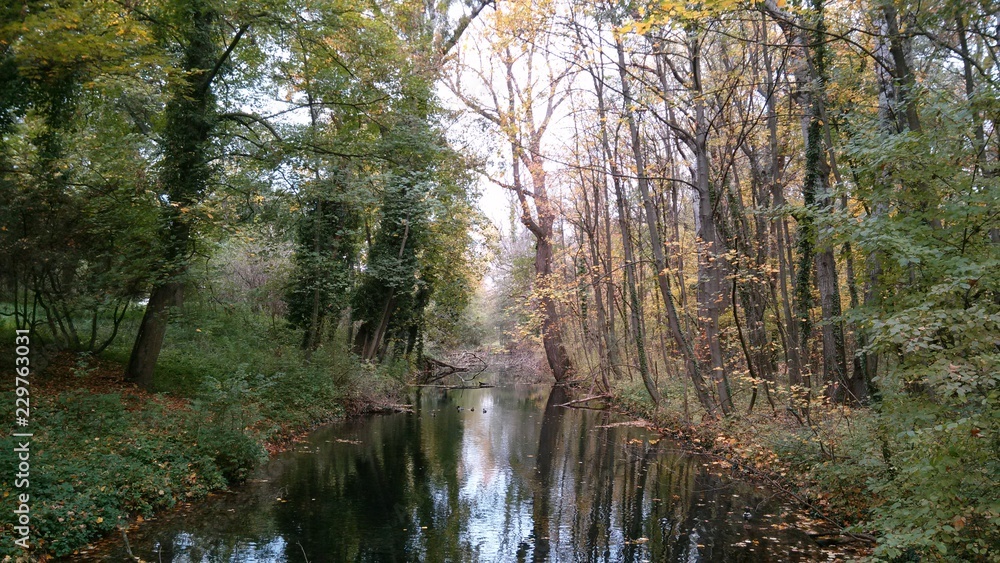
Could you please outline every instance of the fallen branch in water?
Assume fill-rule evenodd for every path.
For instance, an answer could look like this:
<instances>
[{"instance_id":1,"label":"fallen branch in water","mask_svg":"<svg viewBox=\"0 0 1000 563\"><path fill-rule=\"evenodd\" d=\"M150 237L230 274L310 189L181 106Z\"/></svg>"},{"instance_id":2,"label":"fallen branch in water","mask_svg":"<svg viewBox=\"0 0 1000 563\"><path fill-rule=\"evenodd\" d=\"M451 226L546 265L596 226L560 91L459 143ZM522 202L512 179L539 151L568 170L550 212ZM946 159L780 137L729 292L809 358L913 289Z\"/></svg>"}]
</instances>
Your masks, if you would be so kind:
<instances>
[{"instance_id":1,"label":"fallen branch in water","mask_svg":"<svg viewBox=\"0 0 1000 563\"><path fill-rule=\"evenodd\" d=\"M638 427L647 428L653 430L659 430L651 423L642 419L635 420L632 420L595 426L595 428L605 428L628 427Z\"/></svg>"},{"instance_id":2,"label":"fallen branch in water","mask_svg":"<svg viewBox=\"0 0 1000 563\"><path fill-rule=\"evenodd\" d=\"M455 366L433 358L425 356L423 359L425 363L425 367L422 371L421 383L430 383L438 381L450 375L468 371L468 367Z\"/></svg>"},{"instance_id":3,"label":"fallen branch in water","mask_svg":"<svg viewBox=\"0 0 1000 563\"><path fill-rule=\"evenodd\" d=\"M584 403L594 400L602 399L607 400L611 398L611 396L607 394L600 394L579 399L560 404L555 406L562 407L569 407L577 404Z\"/></svg>"},{"instance_id":4,"label":"fallen branch in water","mask_svg":"<svg viewBox=\"0 0 1000 563\"><path fill-rule=\"evenodd\" d=\"M810 532L806 532L806 535L810 537L818 545L822 547L833 545L840 545L850 543L857 540L873 543L877 543L877 538L869 534L854 532L839 531L830 533Z\"/></svg>"},{"instance_id":5,"label":"fallen branch in water","mask_svg":"<svg viewBox=\"0 0 1000 563\"><path fill-rule=\"evenodd\" d=\"M450 385L429 383L427 384L413 384L410 386L417 387L437 388L446 389L468 389L491 388L495 387L495 385L482 382L478 382L478 385L468 385L464 384L460 385Z\"/></svg>"},{"instance_id":6,"label":"fallen branch in water","mask_svg":"<svg viewBox=\"0 0 1000 563\"><path fill-rule=\"evenodd\" d=\"M414 413L413 406L408 404L382 403L373 403L370 407L370 412L374 413L383 412L390 412L397 413L399 412Z\"/></svg>"},{"instance_id":7,"label":"fallen branch in water","mask_svg":"<svg viewBox=\"0 0 1000 563\"><path fill-rule=\"evenodd\" d=\"M448 374L452 373L468 371L469 368L462 366L455 366L439 360L429 357L425 357L424 359L429 368L442 369L442 368L450 370Z\"/></svg>"},{"instance_id":8,"label":"fallen branch in water","mask_svg":"<svg viewBox=\"0 0 1000 563\"><path fill-rule=\"evenodd\" d=\"M127 535L126 531L122 529L122 534L125 544L125 548L128 555L130 557L138 562L139 558L133 554Z\"/></svg>"}]
</instances>

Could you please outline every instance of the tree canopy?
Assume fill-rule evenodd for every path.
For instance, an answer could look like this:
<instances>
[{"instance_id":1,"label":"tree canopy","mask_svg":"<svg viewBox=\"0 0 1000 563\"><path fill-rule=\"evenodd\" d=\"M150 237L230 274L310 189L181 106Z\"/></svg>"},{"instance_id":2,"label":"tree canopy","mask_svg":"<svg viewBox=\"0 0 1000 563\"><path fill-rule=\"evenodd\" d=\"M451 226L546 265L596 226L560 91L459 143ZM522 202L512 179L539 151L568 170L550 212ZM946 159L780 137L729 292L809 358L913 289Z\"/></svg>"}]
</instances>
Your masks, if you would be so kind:
<instances>
[{"instance_id":1,"label":"tree canopy","mask_svg":"<svg viewBox=\"0 0 1000 563\"><path fill-rule=\"evenodd\" d=\"M803 470L848 495L871 497L856 524L880 537L873 555L884 560L995 560L1000 523L1000 138L999 6L992 0L735 1L415 0L23 0L0 7L0 311L50 349L100 355L116 342L129 341L122 378L154 391L175 374L158 368L160 354L193 298L270 319L272 334L295 338L307 367L326 349L375 371L376 364L419 372L428 353L465 345L536 349L556 383L584 387L590 398L640 406L688 425L722 425L768 436ZM476 203L483 188L503 192L511 203L506 225L490 225ZM486 303L496 333L471 325L469 308Z\"/></svg>"}]
</instances>

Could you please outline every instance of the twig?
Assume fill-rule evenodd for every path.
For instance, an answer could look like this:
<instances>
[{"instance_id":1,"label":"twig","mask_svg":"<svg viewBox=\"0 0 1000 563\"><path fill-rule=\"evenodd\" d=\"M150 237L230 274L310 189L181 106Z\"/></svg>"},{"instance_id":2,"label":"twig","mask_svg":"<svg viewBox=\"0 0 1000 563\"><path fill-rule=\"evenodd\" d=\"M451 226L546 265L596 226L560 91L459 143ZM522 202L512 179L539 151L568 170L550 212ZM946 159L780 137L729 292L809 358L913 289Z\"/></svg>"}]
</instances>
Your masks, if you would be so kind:
<instances>
[{"instance_id":1,"label":"twig","mask_svg":"<svg viewBox=\"0 0 1000 563\"><path fill-rule=\"evenodd\" d=\"M139 558L134 555L131 549L129 541L127 537L127 533L123 528L122 533L123 537L127 554L134 560L139 560Z\"/></svg>"}]
</instances>

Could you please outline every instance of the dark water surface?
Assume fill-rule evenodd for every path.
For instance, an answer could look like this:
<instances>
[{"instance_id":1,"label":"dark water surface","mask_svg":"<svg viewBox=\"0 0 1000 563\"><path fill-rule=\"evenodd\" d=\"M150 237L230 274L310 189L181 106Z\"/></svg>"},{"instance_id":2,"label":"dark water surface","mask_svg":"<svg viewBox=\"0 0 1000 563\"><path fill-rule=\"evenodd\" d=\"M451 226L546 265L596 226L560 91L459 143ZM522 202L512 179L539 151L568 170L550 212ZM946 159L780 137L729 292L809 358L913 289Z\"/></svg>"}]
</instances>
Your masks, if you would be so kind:
<instances>
[{"instance_id":1,"label":"dark water surface","mask_svg":"<svg viewBox=\"0 0 1000 563\"><path fill-rule=\"evenodd\" d=\"M556 407L567 399L562 389L543 386L517 386L462 390L421 389L414 398L415 413L365 417L325 427L264 467L253 481L235 492L206 500L191 511L151 521L128 535L133 554L148 562L188 562L565 561L715 561L722 562L811 561L826 558L804 533L790 526L795 519L792 510L763 488L731 480L720 466L680 451L678 446L607 412ZM124 545L104 556L106 561L127 561Z\"/></svg>"}]
</instances>

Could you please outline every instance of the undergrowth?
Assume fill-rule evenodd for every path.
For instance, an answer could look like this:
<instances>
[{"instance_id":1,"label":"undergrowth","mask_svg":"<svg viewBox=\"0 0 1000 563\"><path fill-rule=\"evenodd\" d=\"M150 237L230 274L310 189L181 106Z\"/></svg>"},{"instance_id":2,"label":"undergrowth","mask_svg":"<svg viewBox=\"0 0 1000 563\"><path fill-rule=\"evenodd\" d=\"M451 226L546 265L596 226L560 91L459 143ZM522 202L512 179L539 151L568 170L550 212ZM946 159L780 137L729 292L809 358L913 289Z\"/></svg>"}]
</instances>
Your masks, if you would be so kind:
<instances>
[{"instance_id":1,"label":"undergrowth","mask_svg":"<svg viewBox=\"0 0 1000 563\"><path fill-rule=\"evenodd\" d=\"M63 556L134 521L245 480L279 443L315 424L365 409L366 405L399 401L406 371L405 366L392 364L385 367L363 366L344 350L331 344L320 348L307 363L297 345L295 332L273 327L268 319L248 314L219 314L215 311L189 308L171 324L154 380L155 395L123 382L121 375L130 342L123 338L100 359L61 352L41 373L32 373L31 462L30 489L32 561L48 555ZM0 437L0 467L15 468L14 437ZM2 493L8 504L23 489L13 489L13 473L7 470L0 478ZM7 541L0 545L0 556L22 556L24 551ZM11 509L2 518L4 536L13 537ZM0 325L0 342L13 342L13 327ZM4 388L3 401L12 405L14 394L9 386ZM12 365L9 355L0 357L4 365ZM125 334L133 333L131 327L122 327Z\"/></svg>"},{"instance_id":2,"label":"undergrowth","mask_svg":"<svg viewBox=\"0 0 1000 563\"><path fill-rule=\"evenodd\" d=\"M753 413L747 413L747 382L736 380L736 415L724 418L691 420L683 405L683 384L674 380L660 384L666 401L655 409L640 382L617 381L613 394L615 406L689 441L694 447L729 459L753 475L786 492L843 531L877 539L870 555L876 561L1000 561L1000 498L996 488L1000 479L1000 459L995 443L984 436L993 434L985 423L959 418L957 422L940 423L955 417L953 412L935 416L927 404L911 404L918 400L888 387L882 402L867 408L852 408L813 401L806 417L793 415L786 407L788 396L774 389L775 410L759 398Z\"/></svg>"}]
</instances>

